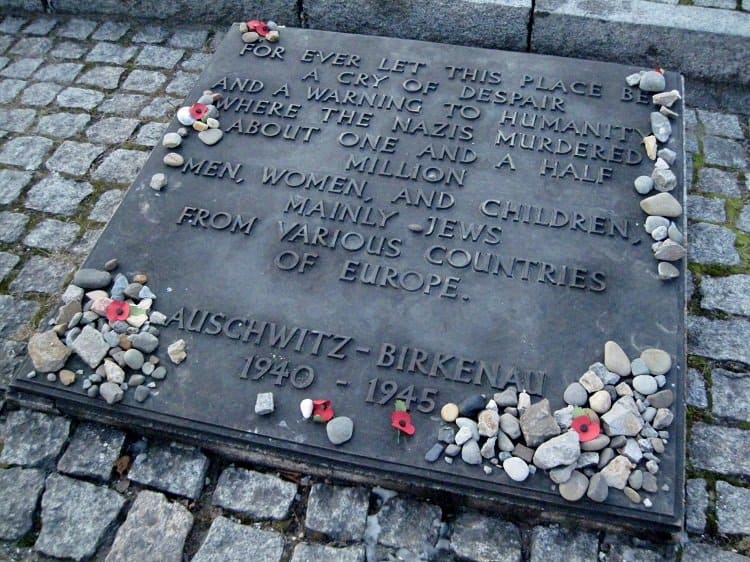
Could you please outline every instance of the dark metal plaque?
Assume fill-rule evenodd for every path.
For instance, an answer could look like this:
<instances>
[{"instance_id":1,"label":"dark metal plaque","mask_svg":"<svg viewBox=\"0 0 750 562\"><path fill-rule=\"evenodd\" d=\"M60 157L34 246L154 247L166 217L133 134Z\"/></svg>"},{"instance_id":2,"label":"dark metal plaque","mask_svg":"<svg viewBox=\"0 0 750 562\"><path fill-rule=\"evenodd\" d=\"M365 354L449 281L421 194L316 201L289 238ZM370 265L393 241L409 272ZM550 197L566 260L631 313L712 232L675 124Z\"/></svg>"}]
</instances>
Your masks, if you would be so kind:
<instances>
[{"instance_id":1,"label":"dark metal plaque","mask_svg":"<svg viewBox=\"0 0 750 562\"><path fill-rule=\"evenodd\" d=\"M216 146L205 146L192 131L177 150L187 164L170 169L161 162L168 150L157 146L87 261L93 268L116 256L124 273L148 272L158 309L173 320L161 333L160 357L167 363L166 345L182 337L189 356L143 405L130 394L115 406L87 398L79 384L66 388L40 379L17 378L14 390L51 396L65 410L251 451L303 464L402 484L570 513L576 517L673 531L681 525L684 453L683 375L685 371L684 280L660 281L633 180L654 170L640 142L649 129L650 96L626 85L624 77L638 69L613 64L300 29L282 29L280 42L244 46L235 27L226 37L186 102L191 105L206 88L223 94L219 117L224 136ZM513 384L561 409L564 389L602 357L606 340L618 341L632 360L647 346L666 349L674 358L667 385L675 391L675 420L657 478L661 491L648 495L653 506L635 505L614 489L605 503L563 501L543 470L516 484L497 467L488 475L478 466L423 459L438 435L440 407L479 392L488 396ZM324 425L302 419L298 405L303 398L331 399L336 413L354 420L354 438L339 447L328 442ZM389 418L398 397L409 399L416 433L397 442ZM267 417L254 414L257 393L274 392L275 412ZM668 144L683 162L682 121L677 118ZM169 184L160 194L148 187L151 176L165 172ZM680 76L667 72L667 89L683 90ZM676 165L678 199L682 201L684 170Z\"/></svg>"}]
</instances>

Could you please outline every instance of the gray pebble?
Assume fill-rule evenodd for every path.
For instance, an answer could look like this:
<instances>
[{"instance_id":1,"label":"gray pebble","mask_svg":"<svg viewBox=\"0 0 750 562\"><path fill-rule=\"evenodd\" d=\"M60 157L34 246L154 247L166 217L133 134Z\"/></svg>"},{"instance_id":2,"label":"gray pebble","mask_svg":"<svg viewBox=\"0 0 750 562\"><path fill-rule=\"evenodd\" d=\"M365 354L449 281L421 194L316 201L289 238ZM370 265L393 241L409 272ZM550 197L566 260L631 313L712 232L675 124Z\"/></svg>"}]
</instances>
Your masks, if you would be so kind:
<instances>
[{"instance_id":1,"label":"gray pebble","mask_svg":"<svg viewBox=\"0 0 750 562\"><path fill-rule=\"evenodd\" d=\"M569 385L564 392L564 396L563 396L565 403L575 406L581 406L585 405L588 398L588 394L585 388L578 382L574 382Z\"/></svg>"},{"instance_id":2,"label":"gray pebble","mask_svg":"<svg viewBox=\"0 0 750 562\"><path fill-rule=\"evenodd\" d=\"M53 373L48 373L46 376L47 381L52 382L56 382L57 380L57 375Z\"/></svg>"},{"instance_id":3,"label":"gray pebble","mask_svg":"<svg viewBox=\"0 0 750 562\"><path fill-rule=\"evenodd\" d=\"M652 112L650 115L650 120L652 132L659 142L666 143L672 133L671 125L668 118L659 112Z\"/></svg>"},{"instance_id":4,"label":"gray pebble","mask_svg":"<svg viewBox=\"0 0 750 562\"><path fill-rule=\"evenodd\" d=\"M339 417L335 417L326 424L326 431L329 441L335 445L340 445L350 440L352 436L354 428L353 422L350 418L343 416Z\"/></svg>"},{"instance_id":5,"label":"gray pebble","mask_svg":"<svg viewBox=\"0 0 750 562\"><path fill-rule=\"evenodd\" d=\"M134 374L129 378L127 383L129 387L137 387L144 384L145 380L145 376L137 374Z\"/></svg>"},{"instance_id":6,"label":"gray pebble","mask_svg":"<svg viewBox=\"0 0 750 562\"><path fill-rule=\"evenodd\" d=\"M140 370L144 363L144 356L138 349L132 348L124 352L123 359L127 366L134 370Z\"/></svg>"},{"instance_id":7,"label":"gray pebble","mask_svg":"<svg viewBox=\"0 0 750 562\"><path fill-rule=\"evenodd\" d=\"M150 392L148 388L144 386L139 386L135 389L134 396L135 400L140 403L144 402L150 395Z\"/></svg>"},{"instance_id":8,"label":"gray pebble","mask_svg":"<svg viewBox=\"0 0 750 562\"><path fill-rule=\"evenodd\" d=\"M198 137L205 145L211 146L216 144L223 138L223 133L221 129L215 128L217 129L208 129L199 133Z\"/></svg>"},{"instance_id":9,"label":"gray pebble","mask_svg":"<svg viewBox=\"0 0 750 562\"><path fill-rule=\"evenodd\" d=\"M427 452L424 457L426 461L432 463L436 461L440 458L443 453L445 449L445 445L442 443L435 443Z\"/></svg>"},{"instance_id":10,"label":"gray pebble","mask_svg":"<svg viewBox=\"0 0 750 562\"><path fill-rule=\"evenodd\" d=\"M152 378L156 380L161 380L165 379L167 375L167 371L165 367L163 366L159 366L154 369L154 370L151 375Z\"/></svg>"},{"instance_id":11,"label":"gray pebble","mask_svg":"<svg viewBox=\"0 0 750 562\"><path fill-rule=\"evenodd\" d=\"M154 364L150 362L145 362L141 369L141 370L144 374L145 375L150 375L154 372L155 368L156 368Z\"/></svg>"},{"instance_id":12,"label":"gray pebble","mask_svg":"<svg viewBox=\"0 0 750 562\"><path fill-rule=\"evenodd\" d=\"M467 464L473 465L477 465L482 462L482 458L481 454L480 449L477 442L471 439L462 446L461 455L463 461Z\"/></svg>"},{"instance_id":13,"label":"gray pebble","mask_svg":"<svg viewBox=\"0 0 750 562\"><path fill-rule=\"evenodd\" d=\"M664 91L666 84L665 78L660 72L654 71L646 71L641 77L639 84L640 89L647 92L660 92Z\"/></svg>"},{"instance_id":14,"label":"gray pebble","mask_svg":"<svg viewBox=\"0 0 750 562\"><path fill-rule=\"evenodd\" d=\"M642 195L648 194L653 188L654 184L652 178L648 176L643 175L638 177L634 180L634 186L637 192Z\"/></svg>"},{"instance_id":15,"label":"gray pebble","mask_svg":"<svg viewBox=\"0 0 750 562\"><path fill-rule=\"evenodd\" d=\"M264 393L259 393L256 398L256 401L254 410L256 415L266 415L270 414L274 412L274 396L272 392L266 392Z\"/></svg>"},{"instance_id":16,"label":"gray pebble","mask_svg":"<svg viewBox=\"0 0 750 562\"><path fill-rule=\"evenodd\" d=\"M99 394L99 386L95 385L94 385L87 389L87 395L91 398L96 398Z\"/></svg>"},{"instance_id":17,"label":"gray pebble","mask_svg":"<svg viewBox=\"0 0 750 562\"><path fill-rule=\"evenodd\" d=\"M633 387L636 391L645 396L655 393L658 389L658 385L656 381L653 376L647 375L641 375L634 377L632 383Z\"/></svg>"},{"instance_id":18,"label":"gray pebble","mask_svg":"<svg viewBox=\"0 0 750 562\"><path fill-rule=\"evenodd\" d=\"M82 386L83 390L87 390L92 386L92 382L89 380L87 379L83 381Z\"/></svg>"},{"instance_id":19,"label":"gray pebble","mask_svg":"<svg viewBox=\"0 0 750 562\"><path fill-rule=\"evenodd\" d=\"M444 453L450 457L454 457L458 455L461 451L461 447L457 445L453 444L449 444L446 448Z\"/></svg>"},{"instance_id":20,"label":"gray pebble","mask_svg":"<svg viewBox=\"0 0 750 562\"><path fill-rule=\"evenodd\" d=\"M77 286L84 289L98 289L106 287L111 283L111 276L110 272L87 268L78 270L73 279L72 283Z\"/></svg>"}]
</instances>

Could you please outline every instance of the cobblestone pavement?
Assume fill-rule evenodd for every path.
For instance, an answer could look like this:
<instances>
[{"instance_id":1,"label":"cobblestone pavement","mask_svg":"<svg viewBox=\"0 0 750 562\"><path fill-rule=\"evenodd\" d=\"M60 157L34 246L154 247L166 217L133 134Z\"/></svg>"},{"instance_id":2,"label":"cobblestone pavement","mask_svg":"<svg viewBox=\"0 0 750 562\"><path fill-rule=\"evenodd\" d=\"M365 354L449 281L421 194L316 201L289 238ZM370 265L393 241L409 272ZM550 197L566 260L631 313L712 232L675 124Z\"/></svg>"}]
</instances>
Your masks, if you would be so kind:
<instances>
[{"instance_id":1,"label":"cobblestone pavement","mask_svg":"<svg viewBox=\"0 0 750 562\"><path fill-rule=\"evenodd\" d=\"M686 111L691 184L688 205L690 245L688 420L689 427L686 535L681 545L654 544L621 534L569 530L553 525L534 525L370 489L293 474L278 474L250 466L232 466L224 459L176 444L150 442L132 433L5 405L0 394L0 560L46 560L48 556L82 560L307 561L416 560L421 553L434 560L569 561L740 561L750 554L750 467L745 447L750 444L750 182L747 117L696 110ZM222 33L203 28L168 28L117 21L41 16L30 18L8 16L0 21L0 299L0 388L24 354L23 340L51 308L51 301L92 246L171 116L204 65Z\"/></svg>"}]
</instances>

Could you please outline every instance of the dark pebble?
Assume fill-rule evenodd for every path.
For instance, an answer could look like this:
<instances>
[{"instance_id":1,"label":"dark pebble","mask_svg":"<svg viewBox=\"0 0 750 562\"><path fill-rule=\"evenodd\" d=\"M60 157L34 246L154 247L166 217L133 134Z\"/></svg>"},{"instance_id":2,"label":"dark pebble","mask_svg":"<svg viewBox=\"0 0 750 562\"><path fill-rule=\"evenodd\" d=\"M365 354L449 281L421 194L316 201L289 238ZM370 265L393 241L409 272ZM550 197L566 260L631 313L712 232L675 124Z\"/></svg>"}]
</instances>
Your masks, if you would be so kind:
<instances>
[{"instance_id":1,"label":"dark pebble","mask_svg":"<svg viewBox=\"0 0 750 562\"><path fill-rule=\"evenodd\" d=\"M130 283L124 290L124 294L129 297L135 299L139 299L139 294L143 286L138 283Z\"/></svg>"},{"instance_id":2,"label":"dark pebble","mask_svg":"<svg viewBox=\"0 0 750 562\"><path fill-rule=\"evenodd\" d=\"M452 427L444 426L439 429L438 435L438 440L444 443L449 444L454 442L455 435L455 431Z\"/></svg>"},{"instance_id":3,"label":"dark pebble","mask_svg":"<svg viewBox=\"0 0 750 562\"><path fill-rule=\"evenodd\" d=\"M117 259L109 259L104 265L104 267L105 271L110 272L114 270L118 267L119 263Z\"/></svg>"},{"instance_id":4,"label":"dark pebble","mask_svg":"<svg viewBox=\"0 0 750 562\"><path fill-rule=\"evenodd\" d=\"M99 394L99 387L96 385L92 385L87 391L87 395L91 398L96 398Z\"/></svg>"},{"instance_id":5,"label":"dark pebble","mask_svg":"<svg viewBox=\"0 0 750 562\"><path fill-rule=\"evenodd\" d=\"M674 400L674 395L671 389L665 389L648 396L648 400L650 405L655 408L669 408L672 404Z\"/></svg>"},{"instance_id":6,"label":"dark pebble","mask_svg":"<svg viewBox=\"0 0 750 562\"><path fill-rule=\"evenodd\" d=\"M476 394L466 398L458 404L460 417L470 417L474 416L484 409L487 402L486 398L480 394Z\"/></svg>"},{"instance_id":7,"label":"dark pebble","mask_svg":"<svg viewBox=\"0 0 750 562\"><path fill-rule=\"evenodd\" d=\"M111 276L109 272L85 268L76 272L73 279L72 283L84 289L98 289L106 287L111 283Z\"/></svg>"},{"instance_id":8,"label":"dark pebble","mask_svg":"<svg viewBox=\"0 0 750 562\"><path fill-rule=\"evenodd\" d=\"M150 392L148 388L144 386L139 386L135 389L134 396L135 400L140 403L144 402L150 395Z\"/></svg>"},{"instance_id":9,"label":"dark pebble","mask_svg":"<svg viewBox=\"0 0 750 562\"><path fill-rule=\"evenodd\" d=\"M445 445L442 443L435 443L427 452L424 457L426 461L432 463L436 461L440 458L442 454L445 449Z\"/></svg>"},{"instance_id":10,"label":"dark pebble","mask_svg":"<svg viewBox=\"0 0 750 562\"><path fill-rule=\"evenodd\" d=\"M512 455L518 457L522 459L528 463L532 463L533 458L535 450L518 443L512 451Z\"/></svg>"},{"instance_id":11,"label":"dark pebble","mask_svg":"<svg viewBox=\"0 0 750 562\"><path fill-rule=\"evenodd\" d=\"M461 451L461 447L455 444L449 444L445 449L445 454L450 457L454 457L458 455Z\"/></svg>"},{"instance_id":12,"label":"dark pebble","mask_svg":"<svg viewBox=\"0 0 750 562\"><path fill-rule=\"evenodd\" d=\"M166 378L167 372L165 367L161 366L158 366L153 372L151 376L154 379L158 380L162 380Z\"/></svg>"}]
</instances>

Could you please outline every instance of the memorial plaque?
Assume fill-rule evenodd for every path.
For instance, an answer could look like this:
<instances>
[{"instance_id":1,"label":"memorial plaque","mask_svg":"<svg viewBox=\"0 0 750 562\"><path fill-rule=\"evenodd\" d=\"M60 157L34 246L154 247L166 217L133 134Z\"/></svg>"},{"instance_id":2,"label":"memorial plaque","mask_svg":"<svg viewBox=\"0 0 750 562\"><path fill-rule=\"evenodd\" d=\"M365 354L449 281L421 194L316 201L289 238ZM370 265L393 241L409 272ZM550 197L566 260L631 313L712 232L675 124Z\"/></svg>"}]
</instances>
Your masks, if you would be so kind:
<instances>
[{"instance_id":1,"label":"memorial plaque","mask_svg":"<svg viewBox=\"0 0 750 562\"><path fill-rule=\"evenodd\" d=\"M129 388L119 404L88 397L81 379L70 385L19 375L13 391L46 395L67 411L239 451L268 462L464 496L498 506L509 504L567 513L582 520L673 532L681 526L683 510L685 325L684 258L674 261L679 277L661 280L634 180L655 170L641 141L651 134L652 94L624 81L636 68L596 62L300 29L280 29L280 41L245 44L235 25L205 69L185 105L192 106L208 89L223 96L215 104L223 138L209 147L191 127L178 148L157 146L89 257L87 267L98 268L115 256L123 274L147 273L154 306L169 319L159 330L158 358L168 371L141 404ZM509 454L498 441L476 465L440 451L433 463L425 459L444 426L440 408L482 394L484 403L510 387L527 393L534 405L547 398L552 412L565 408L564 391L604 357L605 341L616 341L631 361L649 347L667 351L672 366L658 385L673 392L674 404L660 404L658 425L645 395L632 401L636 416L652 430L620 435L611 454L646 474L636 504L612 480L606 502L563 500L548 471L539 469L522 482L511 480L501 466ZM329 400L336 416L353 420L352 439L335 446L327 436L328 425L301 416L301 400ZM672 114L666 155L676 179L675 202L684 200L682 117ZM408 409L414 434L391 427L397 403ZM167 345L184 339L187 357L178 367L167 357ZM273 413L255 414L256 400L260 393L273 393ZM599 399L614 403L627 391L611 382ZM682 90L681 76L666 71L666 90ZM561 435L581 412L558 413ZM588 477L599 471L597 455L578 471ZM160 192L149 187L156 173L164 173L168 184ZM172 168L162 161L172 151L185 162ZM672 217L673 226L684 232L684 217ZM74 355L68 364L91 373ZM533 440L510 435L513 447ZM518 406L500 403L500 415Z\"/></svg>"}]
</instances>

